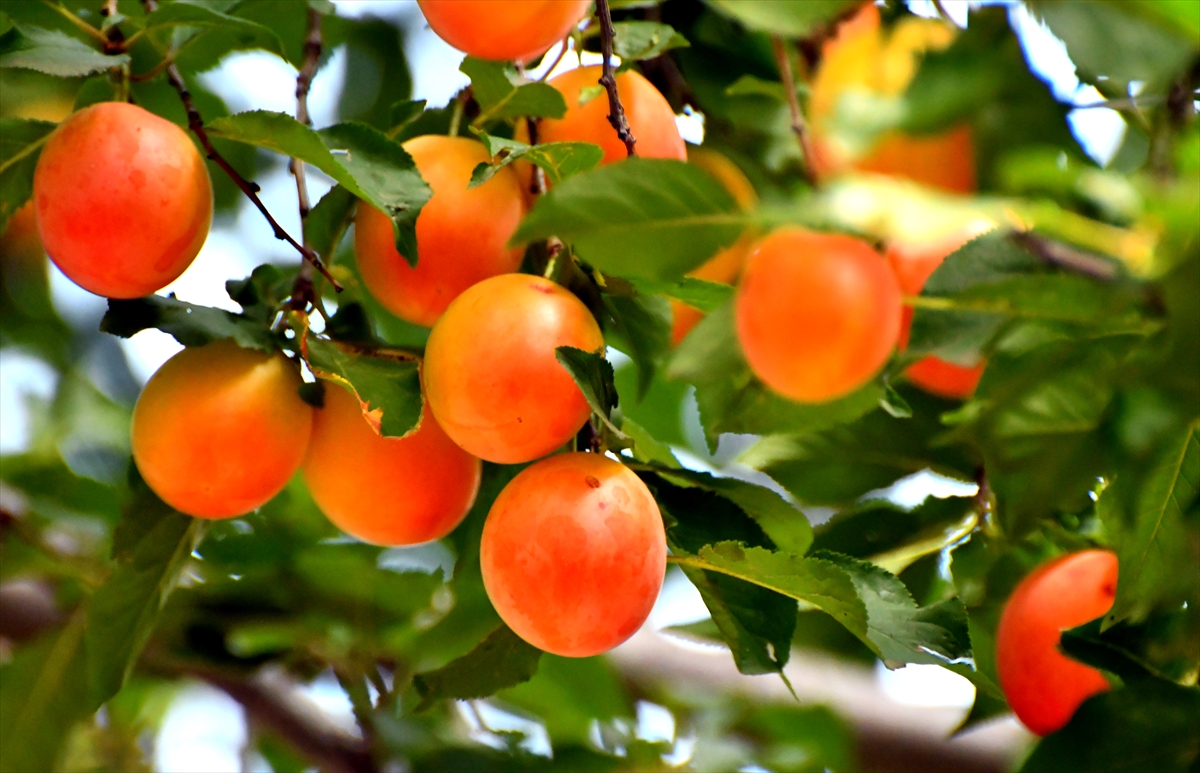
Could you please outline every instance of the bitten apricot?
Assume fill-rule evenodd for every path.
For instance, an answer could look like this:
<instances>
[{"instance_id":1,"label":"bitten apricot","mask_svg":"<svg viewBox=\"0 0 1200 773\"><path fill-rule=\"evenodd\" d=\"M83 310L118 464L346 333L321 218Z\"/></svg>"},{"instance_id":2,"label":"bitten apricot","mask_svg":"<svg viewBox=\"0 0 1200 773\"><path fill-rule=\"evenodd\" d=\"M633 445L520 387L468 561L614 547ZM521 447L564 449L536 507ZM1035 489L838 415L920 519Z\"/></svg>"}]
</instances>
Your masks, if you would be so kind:
<instances>
[{"instance_id":1,"label":"bitten apricot","mask_svg":"<svg viewBox=\"0 0 1200 773\"><path fill-rule=\"evenodd\" d=\"M985 229L977 226L971 226L945 237L917 244L893 243L888 246L886 254L887 260L898 280L902 293L909 295L919 294L928 278L947 257ZM969 366L958 365L930 355L918 361L905 371L906 378L928 392L953 399L964 399L973 393L982 375L984 362ZM912 323L913 308L904 306L899 344L901 351L906 347Z\"/></svg>"},{"instance_id":2,"label":"bitten apricot","mask_svg":"<svg viewBox=\"0 0 1200 773\"><path fill-rule=\"evenodd\" d=\"M455 300L434 328L427 342L424 369L426 395L433 414L448 436L469 453L497 464L526 462L550 453L570 440L590 416L590 408L571 376L556 358L556 347L569 346L593 352L605 345L598 324L586 306L566 289L544 278L520 274L509 274L490 278L470 288Z\"/></svg>"},{"instance_id":3,"label":"bitten apricot","mask_svg":"<svg viewBox=\"0 0 1200 773\"><path fill-rule=\"evenodd\" d=\"M568 110L562 119L542 119L538 125L539 141L544 143L570 141L590 142L599 145L605 153L601 164L611 163L628 157L625 146L608 120L609 104L603 92L580 105L579 101L581 89L597 86L602 73L601 66L587 66L568 71L551 79L548 83L562 92ZM636 154L645 158L668 158L683 161L687 158L686 147L677 127L673 110L661 93L638 72L630 70L616 77L617 90L632 132L636 140ZM522 122L516 133L518 140L527 141L528 134Z\"/></svg>"},{"instance_id":4,"label":"bitten apricot","mask_svg":"<svg viewBox=\"0 0 1200 773\"><path fill-rule=\"evenodd\" d=\"M154 293L178 277L191 263L206 240L212 218L213 198L211 183L204 161L184 129L137 106L121 102L104 102L84 109L67 118L49 137L35 169L33 193L40 236L49 256L68 278L93 293L115 298L132 298Z\"/></svg>"},{"instance_id":5,"label":"bitten apricot","mask_svg":"<svg viewBox=\"0 0 1200 773\"><path fill-rule=\"evenodd\" d=\"M997 631L997 668L1001 685L1010 706L1024 725L1034 733L1044 736L1065 726L1080 704L1090 696L1108 689L1108 683L1099 671L1069 658L1058 650L1061 632L1096 619L1109 611L1115 598L1118 573L1118 558L1108 550L1087 550L1058 558L1042 565L1022 580L1006 603Z\"/></svg>"},{"instance_id":6,"label":"bitten apricot","mask_svg":"<svg viewBox=\"0 0 1200 773\"><path fill-rule=\"evenodd\" d=\"M585 17L591 0L504 0L419 0L418 4L431 28L450 45L472 56L494 60L529 60L536 57L561 40Z\"/></svg>"},{"instance_id":7,"label":"bitten apricot","mask_svg":"<svg viewBox=\"0 0 1200 773\"><path fill-rule=\"evenodd\" d=\"M736 164L717 151L697 146L688 146L688 162L703 169L720 181L733 196L742 210L751 210L757 203L757 195L753 186ZM720 251L709 260L688 275L712 282L731 284L737 279L743 264L753 245L753 235L747 233L732 245ZM673 317L672 342L676 346L704 316L699 310L673 299L671 303Z\"/></svg>"},{"instance_id":8,"label":"bitten apricot","mask_svg":"<svg viewBox=\"0 0 1200 773\"><path fill-rule=\"evenodd\" d=\"M747 261L735 302L737 336L751 368L768 386L788 398L803 402L822 402L846 395L866 383L883 366L898 341L902 309L899 285L883 258L862 240L842 235L813 233L796 227L778 230L761 240Z\"/></svg>"},{"instance_id":9,"label":"bitten apricot","mask_svg":"<svg viewBox=\"0 0 1200 773\"><path fill-rule=\"evenodd\" d=\"M132 422L132 452L136 464L150 488L172 507L191 516L215 519L239 516L263 505L282 489L303 461L311 434L312 410L296 393L301 382L298 370L284 355L247 350L227 339L183 350L165 363L147 383L135 407Z\"/></svg>"},{"instance_id":10,"label":"bitten apricot","mask_svg":"<svg viewBox=\"0 0 1200 773\"><path fill-rule=\"evenodd\" d=\"M314 500L330 520L344 531L364 541L381 545L410 545L441 538L458 526L473 504L481 479L481 462L458 447L447 437L426 407L418 431L404 438L382 437L364 417L358 400L349 390L333 382L326 382L324 407L314 412L312 436L303 466L304 475Z\"/></svg>"},{"instance_id":11,"label":"bitten apricot","mask_svg":"<svg viewBox=\"0 0 1200 773\"><path fill-rule=\"evenodd\" d=\"M486 592L500 616L513 631L537 648L566 657L588 657L608 650L630 637L646 621L661 588L665 570L666 549L664 529L658 506L645 484L625 466L596 453L568 453L547 458L522 471L500 493L488 514L481 541L481 567Z\"/></svg>"},{"instance_id":12,"label":"bitten apricot","mask_svg":"<svg viewBox=\"0 0 1200 773\"><path fill-rule=\"evenodd\" d=\"M489 181L474 189L467 188L474 167L490 160L482 144L472 140L433 135L417 137L403 144L434 193L417 217L418 265L413 269L396 249L391 220L384 213L362 201L358 207L355 234L356 257L366 287L389 311L408 321L431 327L454 298L468 287L491 276L518 270L524 251L506 246L525 211L519 175L508 167L499 170Z\"/></svg>"}]
</instances>

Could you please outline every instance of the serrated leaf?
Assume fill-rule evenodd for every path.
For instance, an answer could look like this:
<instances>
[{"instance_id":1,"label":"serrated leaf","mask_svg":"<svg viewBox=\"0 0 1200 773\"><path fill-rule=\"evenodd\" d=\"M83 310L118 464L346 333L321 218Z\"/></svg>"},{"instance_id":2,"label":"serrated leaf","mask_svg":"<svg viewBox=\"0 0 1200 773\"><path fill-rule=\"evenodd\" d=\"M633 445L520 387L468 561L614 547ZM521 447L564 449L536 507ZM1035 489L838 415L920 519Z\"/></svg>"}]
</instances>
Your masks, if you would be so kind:
<instances>
[{"instance_id":1,"label":"serrated leaf","mask_svg":"<svg viewBox=\"0 0 1200 773\"><path fill-rule=\"evenodd\" d=\"M406 437L419 429L423 413L424 403L421 387L419 358L410 352L375 348L316 337L306 331L301 341L301 351L308 366L317 377L337 382L353 392L362 407L364 415L383 437Z\"/></svg>"},{"instance_id":2,"label":"serrated leaf","mask_svg":"<svg viewBox=\"0 0 1200 773\"><path fill-rule=\"evenodd\" d=\"M476 125L492 120L526 117L562 118L566 112L566 105L561 93L549 84L538 82L522 82L510 63L496 62L468 56L463 61L459 69L471 79L472 94L480 105L481 115L476 121Z\"/></svg>"},{"instance_id":3,"label":"serrated leaf","mask_svg":"<svg viewBox=\"0 0 1200 773\"><path fill-rule=\"evenodd\" d=\"M643 398L670 346L671 324L671 310L665 299L643 294L624 296L606 294L601 296L606 314L606 330L613 339L612 344L631 358L638 373L638 401Z\"/></svg>"},{"instance_id":4,"label":"serrated leaf","mask_svg":"<svg viewBox=\"0 0 1200 773\"><path fill-rule=\"evenodd\" d=\"M113 550L114 567L107 581L92 596L88 603L88 625L84 636L87 658L89 691L93 705L99 705L115 695L127 679L155 625L160 610L176 584L190 555L203 536L207 522L181 514L160 500L139 477L135 476L114 537Z\"/></svg>"},{"instance_id":5,"label":"serrated leaf","mask_svg":"<svg viewBox=\"0 0 1200 773\"><path fill-rule=\"evenodd\" d=\"M871 382L848 396L821 404L798 404L777 395L753 376L737 341L733 321L733 304L729 303L708 314L680 345L667 367L667 378L685 381L694 386L701 419L710 447L715 449L717 436L725 432L756 434L815 432L853 421L878 408L883 389L879 383Z\"/></svg>"},{"instance_id":6,"label":"serrated leaf","mask_svg":"<svg viewBox=\"0 0 1200 773\"><path fill-rule=\"evenodd\" d=\"M613 46L614 53L622 59L636 61L654 58L669 50L691 46L686 38L669 25L650 21L625 21L613 23L614 33Z\"/></svg>"},{"instance_id":7,"label":"serrated leaf","mask_svg":"<svg viewBox=\"0 0 1200 773\"><path fill-rule=\"evenodd\" d=\"M161 6L146 18L144 29L151 32L179 27L185 27L206 30L219 30L223 33L236 36L238 49L260 48L283 57L284 53L283 43L275 32L269 28L250 20L226 14L206 6L189 3L176 2Z\"/></svg>"},{"instance_id":8,"label":"serrated leaf","mask_svg":"<svg viewBox=\"0 0 1200 773\"><path fill-rule=\"evenodd\" d=\"M56 127L54 123L40 120L6 117L0 119L0 234L5 230L9 218L31 198L34 171L43 145Z\"/></svg>"},{"instance_id":9,"label":"serrated leaf","mask_svg":"<svg viewBox=\"0 0 1200 773\"><path fill-rule=\"evenodd\" d=\"M581 259L608 275L675 281L739 238L747 220L728 191L704 171L680 161L634 157L570 178L546 193L523 221L510 242L515 245L555 236L573 245Z\"/></svg>"},{"instance_id":10,"label":"serrated leaf","mask_svg":"<svg viewBox=\"0 0 1200 773\"><path fill-rule=\"evenodd\" d=\"M857 4L858 0L806 0L800 3L793 0L705 0L707 4L740 22L749 29L792 37L806 37L816 30L830 23L841 14Z\"/></svg>"},{"instance_id":11,"label":"serrated leaf","mask_svg":"<svg viewBox=\"0 0 1200 773\"><path fill-rule=\"evenodd\" d=\"M267 111L253 111L215 119L208 126L209 133L215 136L264 148L288 156L299 158L323 171L355 196L387 214L393 220L397 250L415 267L417 254L415 223L421 209L433 193L418 171L412 158L399 144L381 132L365 124L341 123L319 131L313 131L286 114Z\"/></svg>"},{"instance_id":12,"label":"serrated leaf","mask_svg":"<svg viewBox=\"0 0 1200 773\"><path fill-rule=\"evenodd\" d=\"M107 311L100 323L100 330L122 338L128 338L145 329L155 328L168 333L185 346L200 346L220 339L233 339L240 347L269 352L279 349L274 335L266 324L225 310L191 304L169 297L152 295L141 298L127 300L109 299Z\"/></svg>"},{"instance_id":13,"label":"serrated leaf","mask_svg":"<svg viewBox=\"0 0 1200 773\"><path fill-rule=\"evenodd\" d=\"M594 169L603 158L603 151L595 144L584 142L559 142L530 145L514 140L496 137L482 133L477 134L494 160L489 164L480 164L474 169L468 187L473 188L485 183L500 169L519 159L529 161L543 170L550 184L557 185L568 177Z\"/></svg>"},{"instance_id":14,"label":"serrated leaf","mask_svg":"<svg viewBox=\"0 0 1200 773\"><path fill-rule=\"evenodd\" d=\"M14 25L0 39L0 67L32 69L54 76L67 78L84 76L128 64L131 60L128 54L107 55L83 42L60 31Z\"/></svg>"},{"instance_id":15,"label":"serrated leaf","mask_svg":"<svg viewBox=\"0 0 1200 773\"><path fill-rule=\"evenodd\" d=\"M542 651L525 642L505 625L501 625L469 653L434 671L416 674L413 678L413 685L422 699L417 710L427 709L439 700L452 699L472 699L490 696L499 690L528 681L537 671Z\"/></svg>"},{"instance_id":16,"label":"serrated leaf","mask_svg":"<svg viewBox=\"0 0 1200 773\"><path fill-rule=\"evenodd\" d=\"M555 351L557 360L571 375L592 409L618 438L627 437L611 421L611 411L617 404L617 393L613 382L614 374L612 366L602 353L588 352L571 346L559 346Z\"/></svg>"},{"instance_id":17,"label":"serrated leaf","mask_svg":"<svg viewBox=\"0 0 1200 773\"><path fill-rule=\"evenodd\" d=\"M315 251L327 262L331 262L337 247L354 217L356 200L352 194L342 185L336 185L325 194L310 211L304 223L304 242Z\"/></svg>"},{"instance_id":18,"label":"serrated leaf","mask_svg":"<svg viewBox=\"0 0 1200 773\"><path fill-rule=\"evenodd\" d=\"M702 312L709 313L731 301L735 289L730 285L685 276L680 280L669 282L662 282L641 278L634 278L629 281L642 293L661 295L684 303Z\"/></svg>"}]
</instances>

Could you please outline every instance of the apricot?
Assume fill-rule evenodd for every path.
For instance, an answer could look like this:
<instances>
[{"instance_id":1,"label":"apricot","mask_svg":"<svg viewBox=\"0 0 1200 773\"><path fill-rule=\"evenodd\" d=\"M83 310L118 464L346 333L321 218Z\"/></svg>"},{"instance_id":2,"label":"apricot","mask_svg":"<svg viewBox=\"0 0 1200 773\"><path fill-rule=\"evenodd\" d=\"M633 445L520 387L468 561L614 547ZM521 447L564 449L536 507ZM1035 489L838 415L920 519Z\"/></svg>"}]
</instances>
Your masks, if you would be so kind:
<instances>
[{"instance_id":1,"label":"apricot","mask_svg":"<svg viewBox=\"0 0 1200 773\"><path fill-rule=\"evenodd\" d=\"M1118 558L1108 550L1087 550L1055 559L1038 568L1021 581L1005 605L997 631L997 668L1001 685L1010 706L1024 725L1035 734L1046 735L1064 727L1083 700L1110 687L1099 671L1069 658L1058 650L1062 631L1084 624L1107 613L1114 601L1118 574Z\"/></svg>"},{"instance_id":2,"label":"apricot","mask_svg":"<svg viewBox=\"0 0 1200 773\"><path fill-rule=\"evenodd\" d=\"M606 95L601 93L580 106L579 96L582 89L598 85L603 70L599 65L578 68L553 77L548 83L563 94L568 112L560 119L542 119L538 126L539 143L573 141L594 143L604 150L603 164L615 162L627 157L626 147L608 120L609 104ZM636 155L647 158L687 159L686 147L677 127L673 110L661 93L638 72L630 70L616 77L617 91L636 142ZM516 137L522 141L528 141L528 133L523 122L517 128Z\"/></svg>"},{"instance_id":3,"label":"apricot","mask_svg":"<svg viewBox=\"0 0 1200 773\"><path fill-rule=\"evenodd\" d=\"M482 281L459 296L431 331L426 348L424 375L427 400L437 421L453 441L472 455L497 463L523 463L548 454L571 440L589 417L591 409L569 373L556 358L556 347L568 346L598 352L605 344L596 320L584 304L566 289L542 277L509 273Z\"/></svg>"},{"instance_id":4,"label":"apricot","mask_svg":"<svg viewBox=\"0 0 1200 773\"><path fill-rule=\"evenodd\" d=\"M737 165L720 153L703 147L688 146L688 162L703 169L720 181L733 196L743 211L753 209L757 203L757 195L753 186ZM746 234L734 244L722 250L688 275L711 282L733 284L740 272L743 264L753 245L754 240L752 234ZM672 341L676 346L704 316L702 312L682 302L671 300L673 318Z\"/></svg>"},{"instance_id":5,"label":"apricot","mask_svg":"<svg viewBox=\"0 0 1200 773\"><path fill-rule=\"evenodd\" d=\"M35 169L33 192L39 233L48 255L69 279L95 294L116 298L132 298L154 293L174 280L191 264L206 240L212 218L213 198L211 183L203 158L183 129L133 104L107 101L84 109L67 118L49 137Z\"/></svg>"},{"instance_id":6,"label":"apricot","mask_svg":"<svg viewBox=\"0 0 1200 773\"><path fill-rule=\"evenodd\" d=\"M296 393L301 381L297 367L280 353L268 354L241 348L227 339L183 350L166 362L147 383L132 413L132 453L138 468L152 491L175 509L196 517L216 519L246 514L266 503L282 489L303 461L311 434L312 410Z\"/></svg>"},{"instance_id":7,"label":"apricot","mask_svg":"<svg viewBox=\"0 0 1200 773\"><path fill-rule=\"evenodd\" d=\"M902 308L901 290L886 262L866 243L850 236L812 233L795 227L777 230L758 243L747 262L735 300L736 332L750 367L767 385L785 397L802 402L822 402L846 395L865 384L886 362L898 340Z\"/></svg>"},{"instance_id":8,"label":"apricot","mask_svg":"<svg viewBox=\"0 0 1200 773\"><path fill-rule=\"evenodd\" d=\"M418 249L417 267L411 267L396 249L390 217L363 201L358 206L355 233L355 253L366 288L391 312L408 321L431 327L454 299L465 289L489 277L518 270L524 252L506 246L525 211L519 176L509 167L502 168L487 182L473 190L467 188L474 167L490 160L483 145L473 140L433 135L414 138L403 144L434 193L418 215L416 226Z\"/></svg>"},{"instance_id":9,"label":"apricot","mask_svg":"<svg viewBox=\"0 0 1200 773\"><path fill-rule=\"evenodd\" d=\"M896 275L902 292L906 295L918 295L925 283L945 258L984 230L982 226L971 225L942 238L917 244L891 243L886 250L887 261ZM906 369L904 377L924 390L940 396L955 399L964 399L973 393L982 375L985 363L968 366L958 365L933 356L927 356ZM899 347L902 351L906 348L912 323L913 309L907 305L903 309Z\"/></svg>"},{"instance_id":10,"label":"apricot","mask_svg":"<svg viewBox=\"0 0 1200 773\"><path fill-rule=\"evenodd\" d=\"M522 471L500 493L487 516L481 540L481 569L486 592L503 621L527 642L545 651L568 657L587 657L607 651L629 638L646 621L662 586L666 562L665 533L657 503L643 482L625 466L599 454L569 453L547 458Z\"/></svg>"},{"instance_id":11,"label":"apricot","mask_svg":"<svg viewBox=\"0 0 1200 773\"><path fill-rule=\"evenodd\" d=\"M358 400L347 388L326 381L324 407L314 412L313 431L302 470L313 498L324 513L340 529L364 541L380 545L410 545L438 539L449 533L461 522L473 504L481 479L481 462L456 446L444 433L426 407L418 431L404 438L381 437L364 416Z\"/></svg>"},{"instance_id":12,"label":"apricot","mask_svg":"<svg viewBox=\"0 0 1200 773\"><path fill-rule=\"evenodd\" d=\"M562 40L586 15L590 5L590 0L477 0L419 0L418 4L432 30L452 46L472 56L493 60L530 60L542 54L555 43Z\"/></svg>"}]
</instances>

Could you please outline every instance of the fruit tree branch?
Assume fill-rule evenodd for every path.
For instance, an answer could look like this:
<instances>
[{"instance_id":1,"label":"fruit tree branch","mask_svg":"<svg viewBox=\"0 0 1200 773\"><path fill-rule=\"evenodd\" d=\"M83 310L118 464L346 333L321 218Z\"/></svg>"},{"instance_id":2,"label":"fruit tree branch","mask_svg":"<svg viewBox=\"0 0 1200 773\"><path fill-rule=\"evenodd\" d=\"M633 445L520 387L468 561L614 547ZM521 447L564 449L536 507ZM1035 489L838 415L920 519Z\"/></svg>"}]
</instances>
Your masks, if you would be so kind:
<instances>
[{"instance_id":1,"label":"fruit tree branch","mask_svg":"<svg viewBox=\"0 0 1200 773\"><path fill-rule=\"evenodd\" d=\"M307 101L312 82L318 67L323 44L321 28L321 14L310 6L308 10L308 29L304 47L304 59L296 79L296 116L298 121L306 126L312 126ZM293 308L304 310L314 301L313 262L303 262L300 268L293 286L290 304ZM303 232L311 206L306 181L306 173L304 163L300 158L294 157L290 159L290 170L296 181L302 236L306 250L311 248Z\"/></svg>"},{"instance_id":2,"label":"fruit tree branch","mask_svg":"<svg viewBox=\"0 0 1200 773\"><path fill-rule=\"evenodd\" d=\"M273 230L275 237L288 243L293 247L325 277L338 292L343 288L329 273L316 253L297 242L274 218L257 195L259 189L258 185L245 179L213 146L205 128L202 117L196 107L177 66L171 63L166 69L168 81L178 93L187 113L189 129L194 133L207 153L207 157L219 166L252 202L264 216ZM157 10L157 0L141 0L147 14Z\"/></svg>"},{"instance_id":3,"label":"fruit tree branch","mask_svg":"<svg viewBox=\"0 0 1200 773\"><path fill-rule=\"evenodd\" d=\"M635 156L636 139L631 130L618 94L612 63L614 31L608 0L597 0L597 13L600 23L601 39L603 59L602 76L599 82L606 90L610 109L608 120L626 147L628 156Z\"/></svg>"},{"instance_id":4,"label":"fruit tree branch","mask_svg":"<svg viewBox=\"0 0 1200 773\"><path fill-rule=\"evenodd\" d=\"M777 63L791 115L791 128L797 137L803 157L803 166L807 180L811 185L816 182L812 161L814 157L808 131L800 106L790 57L787 45L779 35L771 35Z\"/></svg>"}]
</instances>

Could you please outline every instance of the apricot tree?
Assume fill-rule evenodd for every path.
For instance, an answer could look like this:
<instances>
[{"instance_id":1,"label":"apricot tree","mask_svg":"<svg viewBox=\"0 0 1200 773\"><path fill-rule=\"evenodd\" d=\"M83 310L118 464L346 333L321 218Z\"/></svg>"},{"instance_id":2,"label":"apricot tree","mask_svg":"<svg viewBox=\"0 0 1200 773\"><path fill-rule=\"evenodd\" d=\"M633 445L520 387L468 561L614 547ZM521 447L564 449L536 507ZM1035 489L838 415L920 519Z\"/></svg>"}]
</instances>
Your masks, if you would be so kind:
<instances>
[{"instance_id":1,"label":"apricot tree","mask_svg":"<svg viewBox=\"0 0 1200 773\"><path fill-rule=\"evenodd\" d=\"M797 689L794 703L764 703L724 692L687 658L630 668L647 641L701 639L752 684L783 684L815 650L855 667L937 666L967 679L975 693L961 732L1012 714L1030 730L999 759L939 762L981 769L1195 771L1200 749L1200 181L1200 13L1192 0L1068 3L1033 0L950 18L940 2L823 0L421 0L410 15L319 0L31 0L0 5L0 319L6 442L22 417L27 431L0 459L0 771L142 770L167 696L191 679L220 688L246 708L251 752L277 770L927 769L930 758L879 761L899 747ZM294 67L294 110L230 110L208 71L248 50ZM184 302L188 265L208 268L233 225L278 239L248 276L226 276L227 304ZM442 106L415 100L403 36L425 26L462 52L462 87ZM334 679L353 709L358 733L346 734L292 700L295 688ZM1076 69L1077 96L1047 85L1026 55L1037 34L1058 36ZM183 347L140 386L125 355L164 333ZM308 94L315 78L341 79L336 122L314 127ZM650 610L689 594L707 616L665 628ZM45 377L48 396L10 404L18 365ZM1085 129L1090 114L1122 128L1113 148L1099 148ZM68 283L103 297L103 316L76 307ZM290 174L286 201L253 181ZM651 732L655 703L677 730Z\"/></svg>"}]
</instances>

